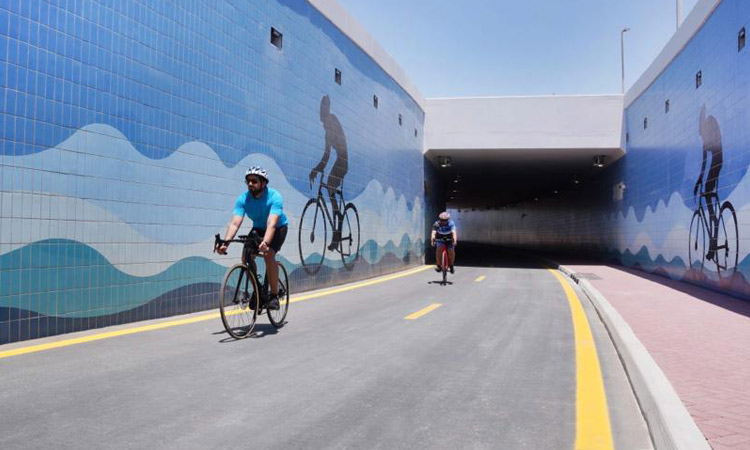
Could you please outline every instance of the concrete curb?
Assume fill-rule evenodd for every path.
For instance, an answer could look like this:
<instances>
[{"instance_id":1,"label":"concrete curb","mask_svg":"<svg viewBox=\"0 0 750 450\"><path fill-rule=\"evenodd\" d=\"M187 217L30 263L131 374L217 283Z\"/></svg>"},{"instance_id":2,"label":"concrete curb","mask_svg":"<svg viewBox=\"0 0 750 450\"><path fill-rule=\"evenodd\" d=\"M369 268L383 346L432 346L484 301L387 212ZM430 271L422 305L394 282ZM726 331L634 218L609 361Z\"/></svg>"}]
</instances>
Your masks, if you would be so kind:
<instances>
[{"instance_id":1,"label":"concrete curb","mask_svg":"<svg viewBox=\"0 0 750 450\"><path fill-rule=\"evenodd\" d=\"M624 319L598 290L594 288L588 280L582 279L573 271L556 263L552 265L557 268L578 284L591 301L605 325L620 356L648 425L655 449L660 450L711 450L710 446L692 418L667 378Z\"/></svg>"}]
</instances>

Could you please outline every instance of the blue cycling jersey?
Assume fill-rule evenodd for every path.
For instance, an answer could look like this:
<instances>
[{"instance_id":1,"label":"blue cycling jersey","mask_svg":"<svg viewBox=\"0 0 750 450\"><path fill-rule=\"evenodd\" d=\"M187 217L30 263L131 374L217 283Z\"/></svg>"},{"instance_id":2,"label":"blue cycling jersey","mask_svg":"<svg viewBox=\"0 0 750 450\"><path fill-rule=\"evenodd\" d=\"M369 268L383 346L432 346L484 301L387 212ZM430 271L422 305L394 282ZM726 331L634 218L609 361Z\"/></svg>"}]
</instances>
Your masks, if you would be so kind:
<instances>
[{"instance_id":1,"label":"blue cycling jersey","mask_svg":"<svg viewBox=\"0 0 750 450\"><path fill-rule=\"evenodd\" d=\"M279 216L276 226L280 227L288 225L288 221L286 216L283 211L283 197L277 190L266 188L257 199L247 190L237 198L233 213L238 216L242 217L246 216L251 219L255 228L265 229L269 215L274 214Z\"/></svg>"},{"instance_id":2,"label":"blue cycling jersey","mask_svg":"<svg viewBox=\"0 0 750 450\"><path fill-rule=\"evenodd\" d=\"M451 232L456 230L455 223L450 219L446 224L442 224L438 221L434 222L432 229L435 230L438 238L443 237L452 236Z\"/></svg>"}]
</instances>

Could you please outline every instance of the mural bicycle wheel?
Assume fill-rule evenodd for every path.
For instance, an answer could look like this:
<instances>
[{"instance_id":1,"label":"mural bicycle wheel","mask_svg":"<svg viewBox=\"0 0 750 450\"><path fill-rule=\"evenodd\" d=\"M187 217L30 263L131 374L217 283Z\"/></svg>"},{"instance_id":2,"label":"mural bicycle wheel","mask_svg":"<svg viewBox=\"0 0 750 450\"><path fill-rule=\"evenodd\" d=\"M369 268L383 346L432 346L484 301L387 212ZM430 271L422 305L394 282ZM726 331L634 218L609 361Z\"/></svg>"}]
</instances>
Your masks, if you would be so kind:
<instances>
[{"instance_id":1,"label":"mural bicycle wheel","mask_svg":"<svg viewBox=\"0 0 750 450\"><path fill-rule=\"evenodd\" d=\"M736 214L733 206L730 202L725 201L720 208L718 232L717 237L717 246L715 260L719 277L731 277L737 271L738 257L738 245L739 241L738 234L738 228Z\"/></svg>"},{"instance_id":2,"label":"mural bicycle wheel","mask_svg":"<svg viewBox=\"0 0 750 450\"><path fill-rule=\"evenodd\" d=\"M327 230L327 218L325 214L324 209L319 199L310 199L304 208L300 220L298 237L300 258L304 269L309 275L313 275L319 271L323 264L328 239Z\"/></svg>"},{"instance_id":3,"label":"mural bicycle wheel","mask_svg":"<svg viewBox=\"0 0 750 450\"><path fill-rule=\"evenodd\" d=\"M702 272L703 270L706 251L706 234L705 221L701 210L696 210L693 215L690 226L689 233L688 262L688 269L692 268Z\"/></svg>"},{"instance_id":4,"label":"mural bicycle wheel","mask_svg":"<svg viewBox=\"0 0 750 450\"><path fill-rule=\"evenodd\" d=\"M342 224L340 249L342 261L346 270L351 270L358 260L360 244L360 227L358 213L356 208L352 203L348 203L345 208L342 220Z\"/></svg>"}]
</instances>

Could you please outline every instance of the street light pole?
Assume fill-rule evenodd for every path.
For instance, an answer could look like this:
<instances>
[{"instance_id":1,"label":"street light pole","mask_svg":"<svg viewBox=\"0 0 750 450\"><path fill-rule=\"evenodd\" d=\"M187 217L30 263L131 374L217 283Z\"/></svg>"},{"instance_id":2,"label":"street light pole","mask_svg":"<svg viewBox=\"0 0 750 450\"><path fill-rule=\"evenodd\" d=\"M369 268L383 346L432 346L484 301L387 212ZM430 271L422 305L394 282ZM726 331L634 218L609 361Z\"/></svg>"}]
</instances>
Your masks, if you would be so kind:
<instances>
[{"instance_id":1,"label":"street light pole","mask_svg":"<svg viewBox=\"0 0 750 450\"><path fill-rule=\"evenodd\" d=\"M682 13L682 0L676 0L676 29L678 29L680 25L681 21Z\"/></svg>"},{"instance_id":2,"label":"street light pole","mask_svg":"<svg viewBox=\"0 0 750 450\"><path fill-rule=\"evenodd\" d=\"M628 32L631 29L627 27L621 30L621 91L624 95L625 76L624 61L624 33Z\"/></svg>"}]
</instances>

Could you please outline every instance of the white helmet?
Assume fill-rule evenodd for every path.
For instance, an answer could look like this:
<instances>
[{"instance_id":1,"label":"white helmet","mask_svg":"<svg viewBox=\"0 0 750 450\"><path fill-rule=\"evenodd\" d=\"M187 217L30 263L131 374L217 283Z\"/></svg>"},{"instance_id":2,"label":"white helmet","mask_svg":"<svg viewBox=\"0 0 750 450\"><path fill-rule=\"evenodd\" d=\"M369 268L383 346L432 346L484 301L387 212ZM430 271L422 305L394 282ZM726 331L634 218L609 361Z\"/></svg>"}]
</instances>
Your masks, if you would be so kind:
<instances>
[{"instance_id":1,"label":"white helmet","mask_svg":"<svg viewBox=\"0 0 750 450\"><path fill-rule=\"evenodd\" d=\"M439 214L439 220L441 220L446 221L450 219L450 216L448 212L446 211L445 211Z\"/></svg>"},{"instance_id":2,"label":"white helmet","mask_svg":"<svg viewBox=\"0 0 750 450\"><path fill-rule=\"evenodd\" d=\"M269 180L268 175L266 170L260 166L252 166L246 171L245 178L246 178L251 175L255 175L260 177L264 179L265 179L267 183Z\"/></svg>"}]
</instances>

